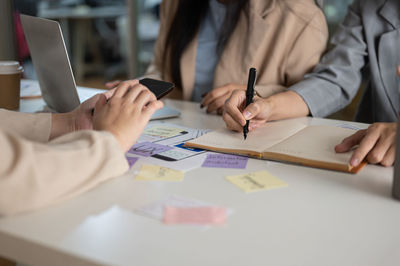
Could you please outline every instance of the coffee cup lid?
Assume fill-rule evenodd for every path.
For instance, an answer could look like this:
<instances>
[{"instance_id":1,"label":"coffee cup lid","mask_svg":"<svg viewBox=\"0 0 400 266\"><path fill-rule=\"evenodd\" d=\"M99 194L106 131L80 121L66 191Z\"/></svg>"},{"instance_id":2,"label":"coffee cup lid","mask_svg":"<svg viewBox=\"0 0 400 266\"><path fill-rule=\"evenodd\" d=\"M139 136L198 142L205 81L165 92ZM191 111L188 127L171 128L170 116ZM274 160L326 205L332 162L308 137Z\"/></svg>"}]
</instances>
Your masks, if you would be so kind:
<instances>
[{"instance_id":1,"label":"coffee cup lid","mask_svg":"<svg viewBox=\"0 0 400 266\"><path fill-rule=\"evenodd\" d=\"M23 68L24 67L20 66L19 62L15 61L0 61L0 74L6 75L9 74L15 74L23 72Z\"/></svg>"}]
</instances>

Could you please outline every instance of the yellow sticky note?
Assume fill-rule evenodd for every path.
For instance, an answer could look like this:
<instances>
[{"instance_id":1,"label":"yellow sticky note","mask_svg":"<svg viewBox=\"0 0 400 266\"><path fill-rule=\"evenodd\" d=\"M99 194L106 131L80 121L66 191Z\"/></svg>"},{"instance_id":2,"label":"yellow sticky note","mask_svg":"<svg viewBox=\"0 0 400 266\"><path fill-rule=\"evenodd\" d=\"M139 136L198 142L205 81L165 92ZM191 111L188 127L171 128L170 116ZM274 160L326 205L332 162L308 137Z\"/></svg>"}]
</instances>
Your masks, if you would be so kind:
<instances>
[{"instance_id":1,"label":"yellow sticky note","mask_svg":"<svg viewBox=\"0 0 400 266\"><path fill-rule=\"evenodd\" d=\"M185 131L182 129L164 126L157 126L155 127L154 127L144 130L143 134L150 136L154 136L162 138L168 138L173 137L178 135L183 131Z\"/></svg>"},{"instance_id":2,"label":"yellow sticky note","mask_svg":"<svg viewBox=\"0 0 400 266\"><path fill-rule=\"evenodd\" d=\"M267 171L257 171L259 172L247 173L249 174L230 176L226 177L226 179L247 193L256 191L265 190L287 186L288 184L273 176Z\"/></svg>"},{"instance_id":3,"label":"yellow sticky note","mask_svg":"<svg viewBox=\"0 0 400 266\"><path fill-rule=\"evenodd\" d=\"M137 176L136 175L136 180L144 180L149 181L153 180L162 181L182 181L184 176L184 172L179 171L168 168L155 165L142 165L141 169Z\"/></svg>"}]
</instances>

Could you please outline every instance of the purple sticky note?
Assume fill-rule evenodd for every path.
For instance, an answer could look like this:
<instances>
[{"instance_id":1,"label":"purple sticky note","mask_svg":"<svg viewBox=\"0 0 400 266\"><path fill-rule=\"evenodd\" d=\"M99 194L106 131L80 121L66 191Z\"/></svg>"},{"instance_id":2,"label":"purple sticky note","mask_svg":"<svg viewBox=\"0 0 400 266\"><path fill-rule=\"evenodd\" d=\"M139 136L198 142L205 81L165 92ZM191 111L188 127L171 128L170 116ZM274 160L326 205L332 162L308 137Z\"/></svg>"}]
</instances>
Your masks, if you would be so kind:
<instances>
[{"instance_id":1,"label":"purple sticky note","mask_svg":"<svg viewBox=\"0 0 400 266\"><path fill-rule=\"evenodd\" d=\"M227 168L242 169L246 168L247 162L248 162L248 158L246 157L233 155L225 154L208 154L205 160L202 165L202 167L221 168Z\"/></svg>"},{"instance_id":2,"label":"purple sticky note","mask_svg":"<svg viewBox=\"0 0 400 266\"><path fill-rule=\"evenodd\" d=\"M126 156L127 161L129 165L129 169L130 168L136 163L139 158L135 157L130 157Z\"/></svg>"},{"instance_id":3,"label":"purple sticky note","mask_svg":"<svg viewBox=\"0 0 400 266\"><path fill-rule=\"evenodd\" d=\"M134 144L136 145L132 146L128 153L135 154L143 156L148 157L152 155L158 154L165 151L172 149L172 147L167 146L149 142L141 142L143 143Z\"/></svg>"}]
</instances>

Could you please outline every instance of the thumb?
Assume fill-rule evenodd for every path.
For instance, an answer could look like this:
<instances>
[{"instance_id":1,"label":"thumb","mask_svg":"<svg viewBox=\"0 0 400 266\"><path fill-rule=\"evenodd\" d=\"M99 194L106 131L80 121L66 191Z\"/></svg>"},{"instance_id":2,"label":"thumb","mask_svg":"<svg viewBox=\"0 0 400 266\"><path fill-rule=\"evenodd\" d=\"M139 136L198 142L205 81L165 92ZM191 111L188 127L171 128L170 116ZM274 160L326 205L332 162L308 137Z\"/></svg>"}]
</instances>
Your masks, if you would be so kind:
<instances>
[{"instance_id":1,"label":"thumb","mask_svg":"<svg viewBox=\"0 0 400 266\"><path fill-rule=\"evenodd\" d=\"M95 113L101 111L103 109L107 102L107 99L105 95L103 94L99 94L99 96L95 106Z\"/></svg>"},{"instance_id":2,"label":"thumb","mask_svg":"<svg viewBox=\"0 0 400 266\"><path fill-rule=\"evenodd\" d=\"M89 109L89 110L94 108L96 104L100 97L100 94L97 94L92 97L86 100L82 105L86 106L85 107L85 109Z\"/></svg>"},{"instance_id":3,"label":"thumb","mask_svg":"<svg viewBox=\"0 0 400 266\"><path fill-rule=\"evenodd\" d=\"M259 103L255 102L253 103L252 103L245 108L242 113L245 119L248 120L249 120L255 117L259 114L261 107L260 109Z\"/></svg>"}]
</instances>

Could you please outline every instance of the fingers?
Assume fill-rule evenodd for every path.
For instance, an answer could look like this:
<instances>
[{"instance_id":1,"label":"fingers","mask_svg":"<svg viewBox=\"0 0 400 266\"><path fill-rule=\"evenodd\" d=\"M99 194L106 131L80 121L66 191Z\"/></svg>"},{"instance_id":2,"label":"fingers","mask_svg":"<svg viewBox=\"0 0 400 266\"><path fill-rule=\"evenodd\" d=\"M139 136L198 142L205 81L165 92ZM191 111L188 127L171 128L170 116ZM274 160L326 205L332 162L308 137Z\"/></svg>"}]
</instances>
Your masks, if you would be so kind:
<instances>
[{"instance_id":1,"label":"fingers","mask_svg":"<svg viewBox=\"0 0 400 266\"><path fill-rule=\"evenodd\" d=\"M243 131L243 126L238 123L229 113L225 112L224 111L223 118L223 119L226 124L227 128L234 131L241 132Z\"/></svg>"},{"instance_id":2,"label":"fingers","mask_svg":"<svg viewBox=\"0 0 400 266\"><path fill-rule=\"evenodd\" d=\"M252 131L264 124L266 123L263 121L255 121L251 120L249 124L249 131Z\"/></svg>"},{"instance_id":3,"label":"fingers","mask_svg":"<svg viewBox=\"0 0 400 266\"><path fill-rule=\"evenodd\" d=\"M369 163L375 164L384 162L385 164L392 163L392 148L394 149L395 145L395 140L397 128L397 123L375 123L368 128L364 137L360 142L359 147L355 151L352 156L349 163L353 166L357 166L365 157Z\"/></svg>"},{"instance_id":4,"label":"fingers","mask_svg":"<svg viewBox=\"0 0 400 266\"><path fill-rule=\"evenodd\" d=\"M242 113L244 118L247 120L249 120L253 118L259 114L261 110L260 102L255 102L253 103L252 103L245 108Z\"/></svg>"},{"instance_id":5,"label":"fingers","mask_svg":"<svg viewBox=\"0 0 400 266\"><path fill-rule=\"evenodd\" d=\"M400 76L400 66L398 66L397 69L397 75Z\"/></svg>"},{"instance_id":6,"label":"fingers","mask_svg":"<svg viewBox=\"0 0 400 266\"><path fill-rule=\"evenodd\" d=\"M91 110L94 108L97 102L100 98L100 95L102 94L97 94L95 95L84 102L83 102L81 106L83 106L86 111Z\"/></svg>"},{"instance_id":7,"label":"fingers","mask_svg":"<svg viewBox=\"0 0 400 266\"><path fill-rule=\"evenodd\" d=\"M150 94L152 94L146 87L140 84L136 84L130 88L129 89L124 97L124 101L128 103L132 103L136 101L137 97L143 92L147 92ZM155 95L154 98L155 100Z\"/></svg>"},{"instance_id":8,"label":"fingers","mask_svg":"<svg viewBox=\"0 0 400 266\"><path fill-rule=\"evenodd\" d=\"M116 80L114 81L113 81L105 83L105 85L108 89L112 89L119 85L121 82L121 80Z\"/></svg>"},{"instance_id":9,"label":"fingers","mask_svg":"<svg viewBox=\"0 0 400 266\"><path fill-rule=\"evenodd\" d=\"M95 105L95 109L94 112L95 114L100 111L104 108L107 102L107 99L105 95L103 94L99 94L99 97Z\"/></svg>"},{"instance_id":10,"label":"fingers","mask_svg":"<svg viewBox=\"0 0 400 266\"><path fill-rule=\"evenodd\" d=\"M107 91L103 93L106 97L108 99L110 99L114 94L117 89L118 88L114 88L112 89Z\"/></svg>"},{"instance_id":11,"label":"fingers","mask_svg":"<svg viewBox=\"0 0 400 266\"><path fill-rule=\"evenodd\" d=\"M381 162L381 165L388 167L393 165L395 160L395 147L394 145L389 148L389 149L386 153L384 157Z\"/></svg>"},{"instance_id":12,"label":"fingers","mask_svg":"<svg viewBox=\"0 0 400 266\"><path fill-rule=\"evenodd\" d=\"M364 137L360 142L359 146L354 152L352 156L351 155L350 164L353 166L358 166L360 162L362 162L367 155L372 149L379 138L379 133L377 132L367 132L367 133Z\"/></svg>"},{"instance_id":13,"label":"fingers","mask_svg":"<svg viewBox=\"0 0 400 266\"><path fill-rule=\"evenodd\" d=\"M156 100L151 102L146 106L145 107L143 111L144 115L147 116L148 119L158 110L162 108L163 108L163 102L161 101Z\"/></svg>"},{"instance_id":14,"label":"fingers","mask_svg":"<svg viewBox=\"0 0 400 266\"><path fill-rule=\"evenodd\" d=\"M379 163L385 166L389 166L393 165L395 156L396 123L375 123L366 130L361 130L343 140L340 144L335 147L335 152L348 152L353 146L359 145L357 149L353 153L350 159L350 165L357 166L365 159L370 163L375 164Z\"/></svg>"},{"instance_id":15,"label":"fingers","mask_svg":"<svg viewBox=\"0 0 400 266\"><path fill-rule=\"evenodd\" d=\"M217 98L211 102L208 106L207 111L209 113L213 113L211 112L217 111L217 110L222 108L223 109L225 102L228 98L230 94L231 93L227 93Z\"/></svg>"},{"instance_id":16,"label":"fingers","mask_svg":"<svg viewBox=\"0 0 400 266\"><path fill-rule=\"evenodd\" d=\"M339 144L335 146L335 151L339 153L342 153L350 151L352 147L359 144L364 137L366 133L366 130L359 130L354 134L344 139L343 139L342 143Z\"/></svg>"},{"instance_id":17,"label":"fingers","mask_svg":"<svg viewBox=\"0 0 400 266\"><path fill-rule=\"evenodd\" d=\"M228 86L224 86L219 88L214 89L208 93L206 95L203 99L202 103L202 106L207 106L212 102L216 100L218 98L228 93L229 91ZM214 110L216 110L215 108Z\"/></svg>"},{"instance_id":18,"label":"fingers","mask_svg":"<svg viewBox=\"0 0 400 266\"><path fill-rule=\"evenodd\" d=\"M118 86L112 97L121 98L127 93L130 88L138 84L138 81L136 80L130 80L122 82L121 82Z\"/></svg>"},{"instance_id":19,"label":"fingers","mask_svg":"<svg viewBox=\"0 0 400 266\"><path fill-rule=\"evenodd\" d=\"M388 137L381 136L371 151L369 152L367 156L367 160L369 163L376 164L380 163L384 158L387 152L391 147L391 146L394 142L394 138L392 139Z\"/></svg>"},{"instance_id":20,"label":"fingers","mask_svg":"<svg viewBox=\"0 0 400 266\"><path fill-rule=\"evenodd\" d=\"M225 103L225 111L226 115L229 115L235 122L241 126L243 126L246 124L246 120L243 115L241 111L239 109L243 104L245 102L246 98L245 92L241 90L235 90L228 99ZM224 116L225 118L225 113Z\"/></svg>"},{"instance_id":21,"label":"fingers","mask_svg":"<svg viewBox=\"0 0 400 266\"><path fill-rule=\"evenodd\" d=\"M157 100L154 94L149 91L148 89L143 89L145 90L140 90L140 92L136 98L134 99L133 104L137 106L140 110L144 108L143 107L153 101L155 101Z\"/></svg>"}]
</instances>

